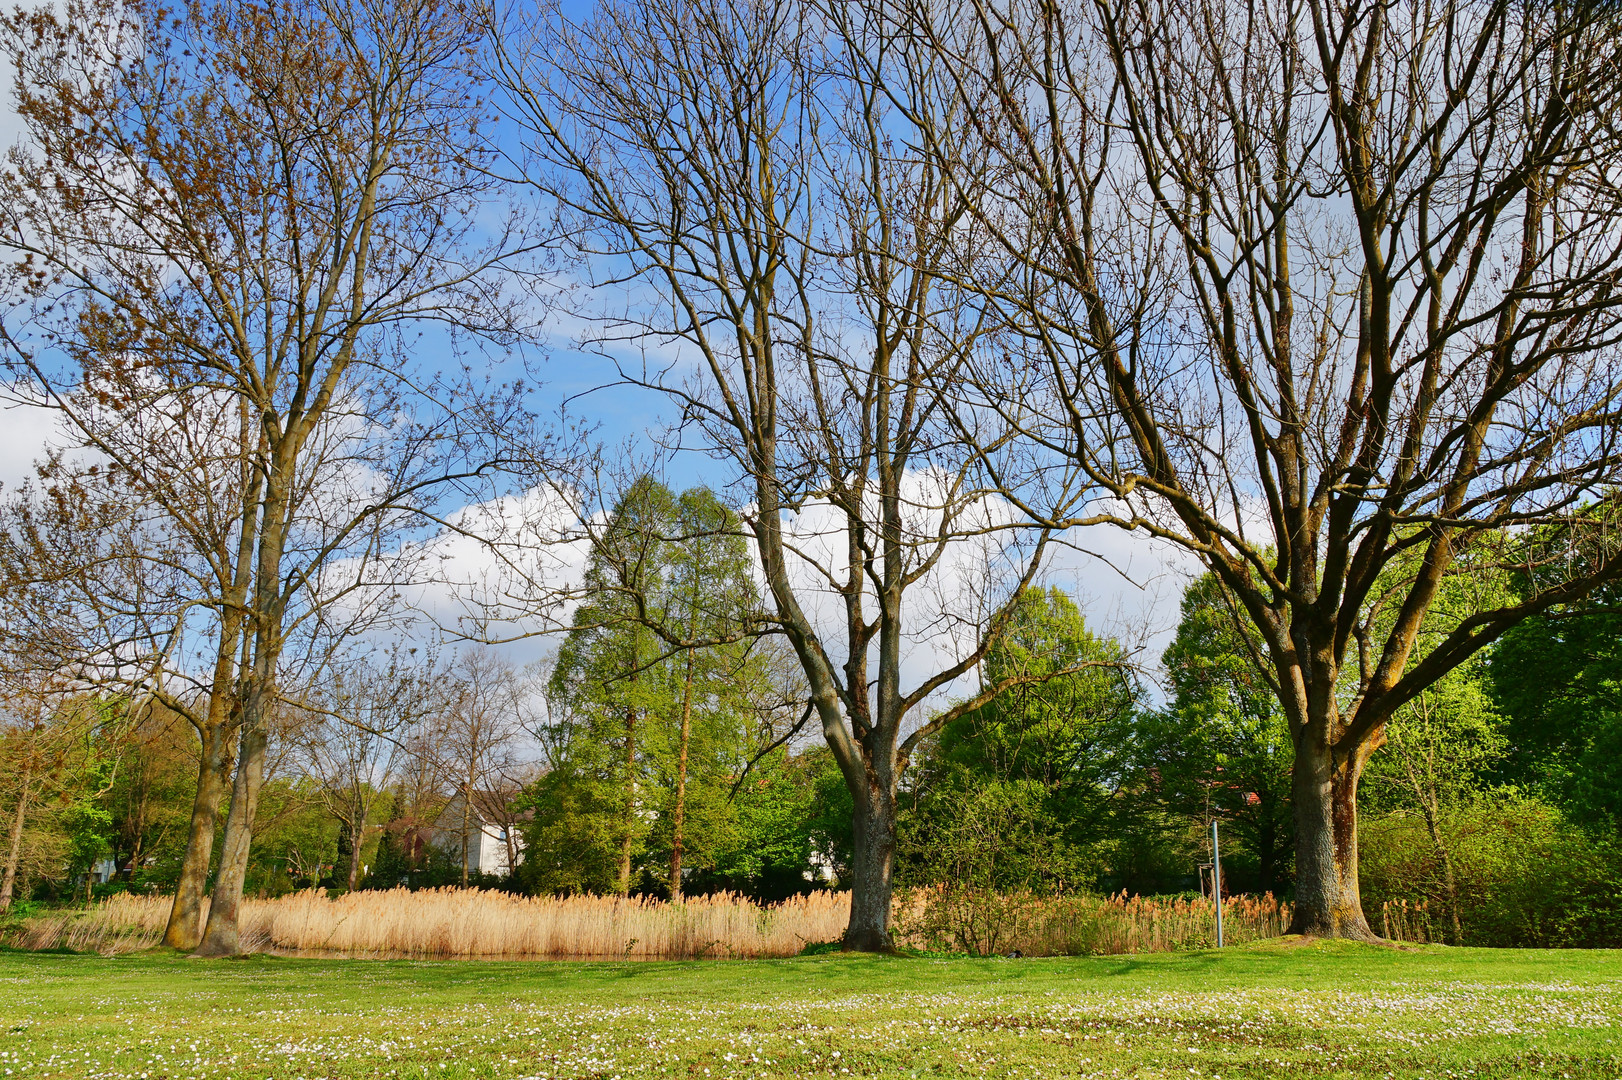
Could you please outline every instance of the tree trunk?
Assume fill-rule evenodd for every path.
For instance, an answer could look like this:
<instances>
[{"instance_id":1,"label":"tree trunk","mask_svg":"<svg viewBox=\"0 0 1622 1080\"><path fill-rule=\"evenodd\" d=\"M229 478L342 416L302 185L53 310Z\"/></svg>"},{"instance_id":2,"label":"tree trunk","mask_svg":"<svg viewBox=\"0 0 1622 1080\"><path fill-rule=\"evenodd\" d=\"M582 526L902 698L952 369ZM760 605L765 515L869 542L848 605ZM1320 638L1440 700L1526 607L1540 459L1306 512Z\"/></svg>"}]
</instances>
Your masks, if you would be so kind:
<instances>
[{"instance_id":1,"label":"tree trunk","mask_svg":"<svg viewBox=\"0 0 1622 1080\"><path fill-rule=\"evenodd\" d=\"M233 762L228 726L222 723L209 725L202 735L197 786L189 828L188 840L163 941L166 946L185 951L196 950L202 935L202 909L211 864L219 810L229 779Z\"/></svg>"},{"instance_id":2,"label":"tree trunk","mask_svg":"<svg viewBox=\"0 0 1622 1080\"><path fill-rule=\"evenodd\" d=\"M349 825L351 840L351 846L346 888L350 892L356 891L358 884L360 873L361 850L364 833L365 811L362 810L356 822Z\"/></svg>"},{"instance_id":3,"label":"tree trunk","mask_svg":"<svg viewBox=\"0 0 1622 1080\"><path fill-rule=\"evenodd\" d=\"M239 400L239 446L245 454L239 461L242 486L241 515L231 582L222 589L222 607L208 707L200 732L199 776L187 843L164 943L187 952L197 949L203 940L202 908L212 861L219 809L234 768L233 737L243 718L240 678L247 670L250 643L243 631L247 622L246 603L253 565L260 482L246 454L257 441L252 410L245 400Z\"/></svg>"},{"instance_id":4,"label":"tree trunk","mask_svg":"<svg viewBox=\"0 0 1622 1080\"><path fill-rule=\"evenodd\" d=\"M1357 828L1357 791L1362 767L1374 745L1368 744L1348 755L1336 753L1328 744L1309 735L1297 738L1292 788L1296 829L1296 898L1289 933L1373 941L1379 940L1368 926L1361 906L1358 877Z\"/></svg>"},{"instance_id":5,"label":"tree trunk","mask_svg":"<svg viewBox=\"0 0 1622 1080\"><path fill-rule=\"evenodd\" d=\"M23 829L25 823L32 779L32 760L29 756L25 761L21 777L17 805L9 831L7 854L3 875L0 879L0 913L8 910L12 903L20 858Z\"/></svg>"},{"instance_id":6,"label":"tree trunk","mask_svg":"<svg viewBox=\"0 0 1622 1080\"><path fill-rule=\"evenodd\" d=\"M473 812L471 796L472 786L470 782L463 792L464 805L461 822L461 865L460 882L462 887L466 888L469 882L468 865L470 850L470 826Z\"/></svg>"},{"instance_id":7,"label":"tree trunk","mask_svg":"<svg viewBox=\"0 0 1622 1080\"><path fill-rule=\"evenodd\" d=\"M625 716L625 744L624 763L626 771L625 822L621 850L618 886L619 895L625 896L629 894L634 834L636 785L635 780L635 746L636 712L634 708L627 708Z\"/></svg>"},{"instance_id":8,"label":"tree trunk","mask_svg":"<svg viewBox=\"0 0 1622 1080\"><path fill-rule=\"evenodd\" d=\"M694 661L690 650L686 667L683 707L679 740L676 799L672 819L672 848L670 870L670 890L672 902L680 902L682 897L683 830L688 766Z\"/></svg>"},{"instance_id":9,"label":"tree trunk","mask_svg":"<svg viewBox=\"0 0 1622 1080\"><path fill-rule=\"evenodd\" d=\"M122 880L127 883L133 883L134 875L141 859L143 846L143 833L138 832L135 836L134 845L122 867L115 861L112 880Z\"/></svg>"},{"instance_id":10,"label":"tree trunk","mask_svg":"<svg viewBox=\"0 0 1622 1080\"><path fill-rule=\"evenodd\" d=\"M889 786L871 780L856 800L853 819L853 839L851 915L844 943L846 951L891 952L894 948L889 932L896 839L896 798Z\"/></svg>"},{"instance_id":11,"label":"tree trunk","mask_svg":"<svg viewBox=\"0 0 1622 1080\"><path fill-rule=\"evenodd\" d=\"M242 951L238 923L258 799L263 780L268 739L261 718L244 722L241 738L240 753L226 826L220 865L212 895L206 932L196 951L199 956L237 955Z\"/></svg>"},{"instance_id":12,"label":"tree trunk","mask_svg":"<svg viewBox=\"0 0 1622 1080\"><path fill-rule=\"evenodd\" d=\"M1458 946L1463 944L1461 921L1458 908L1458 896L1455 876L1449 852L1440 833L1438 808L1436 804L1422 795L1420 799L1429 834L1442 865L1444 884L1447 894L1453 939L1451 945Z\"/></svg>"}]
</instances>

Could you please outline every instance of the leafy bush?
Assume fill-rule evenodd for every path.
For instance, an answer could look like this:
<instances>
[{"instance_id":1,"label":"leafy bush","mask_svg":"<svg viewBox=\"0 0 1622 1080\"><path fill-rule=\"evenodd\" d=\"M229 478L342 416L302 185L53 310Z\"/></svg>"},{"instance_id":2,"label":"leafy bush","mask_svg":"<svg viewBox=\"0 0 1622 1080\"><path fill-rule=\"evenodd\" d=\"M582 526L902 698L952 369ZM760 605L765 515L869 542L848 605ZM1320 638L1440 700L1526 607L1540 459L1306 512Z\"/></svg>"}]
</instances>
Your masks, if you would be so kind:
<instances>
[{"instance_id":1,"label":"leafy bush","mask_svg":"<svg viewBox=\"0 0 1622 1080\"><path fill-rule=\"evenodd\" d=\"M1456 944L1498 947L1622 947L1622 844L1584 832L1548 803L1515 791L1497 791L1443 809L1437 827L1452 863L1456 897L1447 887L1442 858L1419 813L1399 812L1365 820L1362 831L1360 878L1364 909L1373 927L1401 937L1451 941ZM1392 925L1393 911L1400 912L1399 925Z\"/></svg>"}]
</instances>

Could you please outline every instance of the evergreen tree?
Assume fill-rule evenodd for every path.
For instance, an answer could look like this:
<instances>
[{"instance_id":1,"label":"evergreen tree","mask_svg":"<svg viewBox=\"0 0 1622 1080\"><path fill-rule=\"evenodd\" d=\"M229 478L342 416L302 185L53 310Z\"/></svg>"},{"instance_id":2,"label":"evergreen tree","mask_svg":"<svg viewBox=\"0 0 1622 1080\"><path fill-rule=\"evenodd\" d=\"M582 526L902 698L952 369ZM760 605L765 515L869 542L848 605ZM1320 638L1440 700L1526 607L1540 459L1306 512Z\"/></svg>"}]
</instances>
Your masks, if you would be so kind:
<instances>
[{"instance_id":1,"label":"evergreen tree","mask_svg":"<svg viewBox=\"0 0 1622 1080\"><path fill-rule=\"evenodd\" d=\"M552 720L546 739L551 767L529 793L535 816L528 830L525 874L532 888L550 891L628 892L641 882L679 897L684 870L712 866L718 853L738 846L729 787L747 763L753 704L771 677L761 647L749 632L759 605L748 550L733 513L709 491L697 488L676 498L664 484L644 476L625 492L598 538L585 577L586 600L578 607L547 688Z\"/></svg>"}]
</instances>

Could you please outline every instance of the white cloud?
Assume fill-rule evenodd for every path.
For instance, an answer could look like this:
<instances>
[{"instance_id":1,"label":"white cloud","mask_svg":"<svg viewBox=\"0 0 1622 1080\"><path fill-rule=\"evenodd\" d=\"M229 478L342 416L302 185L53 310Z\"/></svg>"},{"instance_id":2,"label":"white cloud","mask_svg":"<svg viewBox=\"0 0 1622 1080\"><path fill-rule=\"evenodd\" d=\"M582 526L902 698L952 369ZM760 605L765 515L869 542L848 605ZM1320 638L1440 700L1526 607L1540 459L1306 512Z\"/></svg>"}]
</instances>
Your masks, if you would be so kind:
<instances>
[{"instance_id":1,"label":"white cloud","mask_svg":"<svg viewBox=\"0 0 1622 1080\"><path fill-rule=\"evenodd\" d=\"M467 506L447 515L445 527L428 540L412 547L424 575L402 598L423 615L450 641L483 640L498 642L497 651L516 664L528 663L556 651L557 637L547 635L567 626L574 605L568 597L583 583L590 546L580 534L580 515L575 497L565 489L549 485Z\"/></svg>"},{"instance_id":2,"label":"white cloud","mask_svg":"<svg viewBox=\"0 0 1622 1080\"><path fill-rule=\"evenodd\" d=\"M525 663L554 652L572 613L572 602L563 599L581 588L590 550L581 535L578 500L565 489L543 488L467 506L449 518L449 527L419 546L427 574L406 599L447 631L508 642L498 648L514 662ZM1059 586L1076 597L1094 631L1119 638L1139 663L1153 670L1175 629L1182 589L1199 569L1196 559L1173 545L1110 525L1074 529L1046 553L1039 583ZM1024 562L1013 531L961 537L947 544L937 565L906 593L902 687L905 693L966 655L988 610L1006 596ZM847 566L843 515L827 502L812 502L785 517L785 528L800 554L789 562L799 600L837 664L844 661L844 605L827 574L842 579ZM939 522L939 510L929 510L938 479L917 471L907 477L911 540L919 543ZM973 509L981 524L1012 525L1015 509L1000 498L987 498ZM976 678L972 672L934 695L928 708L972 689ZM869 619L875 610L870 586L865 601Z\"/></svg>"},{"instance_id":3,"label":"white cloud","mask_svg":"<svg viewBox=\"0 0 1622 1080\"><path fill-rule=\"evenodd\" d=\"M7 492L13 491L24 482L34 477L34 466L51 448L65 445L68 441L60 423L59 415L48 409L20 403L0 403L0 483Z\"/></svg>"},{"instance_id":4,"label":"white cloud","mask_svg":"<svg viewBox=\"0 0 1622 1080\"><path fill-rule=\"evenodd\" d=\"M1092 631L1117 638L1145 670L1154 671L1177 626L1182 591L1200 569L1197 559L1178 546L1109 524L1073 529L1048 547L1035 584L1060 587L1077 599ZM947 545L936 568L909 590L904 601L904 654L901 676L903 694L967 656L989 611L1004 599L1026 565L1020 543L1029 541L1029 533L1007 531L961 537ZM843 661L843 603L817 568L843 574L845 543L842 515L826 503L810 504L786 522L788 533L811 558L791 564L802 603L838 661ZM925 473L909 473L906 485L915 512L911 539L920 540L939 524L940 512L923 509L935 501L928 492L938 482ZM992 495L973 509L981 523L1009 527L1017 521L1017 510L1006 501ZM925 710L972 691L977 681L972 671L934 694ZM869 617L873 611L870 589L867 598Z\"/></svg>"}]
</instances>

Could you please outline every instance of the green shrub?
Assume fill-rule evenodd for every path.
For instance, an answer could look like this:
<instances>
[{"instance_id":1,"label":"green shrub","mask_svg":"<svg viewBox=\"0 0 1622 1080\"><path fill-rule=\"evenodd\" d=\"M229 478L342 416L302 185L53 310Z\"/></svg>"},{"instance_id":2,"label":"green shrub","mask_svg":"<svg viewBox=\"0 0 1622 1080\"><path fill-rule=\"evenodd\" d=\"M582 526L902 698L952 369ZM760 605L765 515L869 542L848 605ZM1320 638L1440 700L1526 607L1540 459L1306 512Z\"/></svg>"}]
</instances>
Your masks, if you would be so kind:
<instances>
[{"instance_id":1,"label":"green shrub","mask_svg":"<svg viewBox=\"0 0 1622 1080\"><path fill-rule=\"evenodd\" d=\"M1361 830L1360 881L1365 913L1376 932L1475 946L1506 947L1622 947L1622 844L1582 831L1548 803L1515 791L1497 791L1443 809L1437 827L1453 866L1454 896L1449 893L1442 858L1418 812L1398 812L1366 819Z\"/></svg>"}]
</instances>

